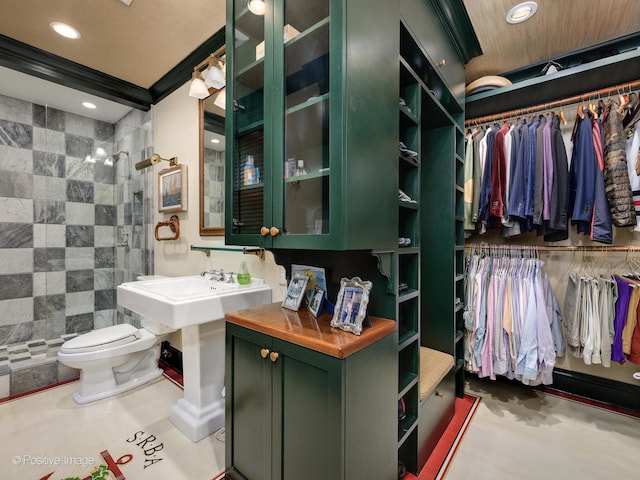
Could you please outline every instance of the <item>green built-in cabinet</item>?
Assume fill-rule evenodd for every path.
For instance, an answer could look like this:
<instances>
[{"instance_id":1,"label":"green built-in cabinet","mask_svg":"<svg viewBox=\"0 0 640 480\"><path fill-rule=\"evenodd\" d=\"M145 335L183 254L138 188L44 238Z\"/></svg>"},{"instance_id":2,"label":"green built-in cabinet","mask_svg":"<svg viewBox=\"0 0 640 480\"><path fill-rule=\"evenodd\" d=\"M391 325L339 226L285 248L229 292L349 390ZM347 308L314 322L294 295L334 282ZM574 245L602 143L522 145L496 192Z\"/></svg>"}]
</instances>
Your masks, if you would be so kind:
<instances>
[{"instance_id":1,"label":"green built-in cabinet","mask_svg":"<svg viewBox=\"0 0 640 480\"><path fill-rule=\"evenodd\" d=\"M246 0L227 0L227 33L226 200L225 243L258 246L273 250L277 258L289 258L327 268L330 275L345 270L345 255L368 252L393 261L381 261L380 271L388 280L386 285L375 285L370 305L372 315L395 316L393 402L403 406L404 414L393 421L395 457L414 473L419 471L453 412L455 396L464 393L462 330L464 279L463 179L464 63L480 52L462 0L267 0L263 16L248 11ZM246 390L277 386L270 398L279 399L283 379L281 369L268 370L260 359L236 356L236 352L249 351L265 341L280 350L279 342L232 330L226 367L247 372ZM453 365L427 399L420 400L421 346L453 356ZM274 459L279 470L280 437L272 447L263 426L251 428L257 417L236 409L229 420L258 435L250 455ZM293 424L299 435L312 432L316 425ZM256 173L245 182L246 159L251 159ZM410 156L397 151L399 140L418 155ZM321 396L324 386L306 385L304 389ZM281 422L290 412L285 409L271 420ZM260 403L261 407L280 412L280 405ZM237 455L235 443L227 444L227 454ZM409 246L398 246L399 237L412 240ZM342 423L348 424L350 411L343 411ZM399 200L399 188L412 200ZM370 453L354 447L357 454L372 457ZM306 259L290 252L308 252ZM351 478L392 478L381 475ZM301 352L294 348L292 359ZM301 159L303 169L295 171Z\"/></svg>"},{"instance_id":2,"label":"green built-in cabinet","mask_svg":"<svg viewBox=\"0 0 640 480\"><path fill-rule=\"evenodd\" d=\"M396 104L388 100L398 97L396 68L398 47L397 22L388 21L397 17L397 4L389 2L360 0L266 1L264 15L257 15L248 10L246 0L227 1L227 67L232 73L227 89L228 112L226 125L227 147L225 236L228 244L254 245L269 248L291 248L347 250L394 247L396 231L388 226L397 213L394 205L398 189L392 175L396 168L393 138L397 136ZM254 161L255 175L244 176L247 159ZM303 169L297 170L299 160L303 162Z\"/></svg>"},{"instance_id":3,"label":"green built-in cabinet","mask_svg":"<svg viewBox=\"0 0 640 480\"><path fill-rule=\"evenodd\" d=\"M359 337L343 331L330 331L328 315L316 320L309 313L285 311L276 304L237 312L227 317L226 334L226 478L249 480L346 480L391 479L397 477L394 447L396 360L394 349L393 322L374 318L374 327Z\"/></svg>"}]
</instances>

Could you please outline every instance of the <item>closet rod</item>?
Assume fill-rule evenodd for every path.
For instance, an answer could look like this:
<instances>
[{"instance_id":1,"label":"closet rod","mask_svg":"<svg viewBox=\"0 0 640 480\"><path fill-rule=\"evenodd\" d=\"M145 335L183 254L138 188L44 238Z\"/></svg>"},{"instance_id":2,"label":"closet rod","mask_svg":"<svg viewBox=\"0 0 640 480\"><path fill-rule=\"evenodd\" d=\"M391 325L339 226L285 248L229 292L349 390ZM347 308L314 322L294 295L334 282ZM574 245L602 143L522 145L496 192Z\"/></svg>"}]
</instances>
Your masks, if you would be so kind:
<instances>
[{"instance_id":1,"label":"closet rod","mask_svg":"<svg viewBox=\"0 0 640 480\"><path fill-rule=\"evenodd\" d=\"M556 108L585 101L597 97L608 96L615 93L621 93L625 90L629 90L635 88L640 87L640 80L636 80L630 82L589 92L558 100L538 105L516 109L509 111L465 120L465 126L490 122L506 118L529 114L553 108Z\"/></svg>"},{"instance_id":2,"label":"closet rod","mask_svg":"<svg viewBox=\"0 0 640 480\"><path fill-rule=\"evenodd\" d=\"M593 245L579 246L558 246L536 245L499 244L480 243L478 244L465 244L465 248L473 248L496 247L503 249L532 250L545 251L566 251L595 252L640 252L640 245L620 246L608 246L604 245L600 246Z\"/></svg>"}]
</instances>

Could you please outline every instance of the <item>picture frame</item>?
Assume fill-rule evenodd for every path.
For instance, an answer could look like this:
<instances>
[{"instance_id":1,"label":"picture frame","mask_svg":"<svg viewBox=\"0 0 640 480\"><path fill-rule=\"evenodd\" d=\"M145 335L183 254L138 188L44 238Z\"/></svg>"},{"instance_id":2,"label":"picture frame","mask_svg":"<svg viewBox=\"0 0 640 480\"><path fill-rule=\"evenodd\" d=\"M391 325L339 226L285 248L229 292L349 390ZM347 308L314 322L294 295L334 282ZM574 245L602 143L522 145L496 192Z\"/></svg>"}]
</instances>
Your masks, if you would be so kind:
<instances>
[{"instance_id":1,"label":"picture frame","mask_svg":"<svg viewBox=\"0 0 640 480\"><path fill-rule=\"evenodd\" d=\"M362 334L363 324L367 315L367 307L372 286L372 282L368 281L364 281L359 277L355 277L350 279L342 278L341 281L333 317L330 324L332 326L358 335Z\"/></svg>"},{"instance_id":2,"label":"picture frame","mask_svg":"<svg viewBox=\"0 0 640 480\"><path fill-rule=\"evenodd\" d=\"M318 267L305 265L293 264L291 266L291 273L293 278L296 275L306 275L309 279L306 288L306 295L307 303L310 303L312 294L315 287L318 286L326 292L327 290L325 269Z\"/></svg>"},{"instance_id":3,"label":"picture frame","mask_svg":"<svg viewBox=\"0 0 640 480\"><path fill-rule=\"evenodd\" d=\"M177 165L163 170L158 173L158 212L168 212L187 211L188 208L187 203L187 165Z\"/></svg>"},{"instance_id":4,"label":"picture frame","mask_svg":"<svg viewBox=\"0 0 640 480\"><path fill-rule=\"evenodd\" d=\"M314 317L318 317L322 311L322 309L326 295L325 291L317 285L311 290L309 297L308 306L307 304L308 309Z\"/></svg>"},{"instance_id":5,"label":"picture frame","mask_svg":"<svg viewBox=\"0 0 640 480\"><path fill-rule=\"evenodd\" d=\"M305 295L306 288L308 281L308 277L304 275L294 275L288 286L286 295L282 303L282 307L295 311L299 310L300 306Z\"/></svg>"}]
</instances>

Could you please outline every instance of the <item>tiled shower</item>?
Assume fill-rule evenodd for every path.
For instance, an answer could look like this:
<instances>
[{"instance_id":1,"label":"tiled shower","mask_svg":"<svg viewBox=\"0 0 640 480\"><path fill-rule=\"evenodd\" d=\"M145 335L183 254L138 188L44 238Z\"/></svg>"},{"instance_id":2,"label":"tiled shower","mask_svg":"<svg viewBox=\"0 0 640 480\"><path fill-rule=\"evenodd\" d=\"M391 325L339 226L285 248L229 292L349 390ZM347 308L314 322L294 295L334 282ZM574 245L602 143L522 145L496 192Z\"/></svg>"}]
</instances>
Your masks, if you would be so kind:
<instances>
[{"instance_id":1,"label":"tiled shower","mask_svg":"<svg viewBox=\"0 0 640 480\"><path fill-rule=\"evenodd\" d=\"M140 325L134 314L117 310L116 287L120 282L134 280L139 274L153 274L152 211L154 185L152 169L135 171L134 164L152 154L153 110L146 112L133 110L113 124L0 95L0 398L19 394L75 377L78 373L56 363L56 353L63 341L83 332L124 322ZM102 147L108 155L122 152L112 166L105 165L103 157L92 163L86 161L87 156L93 156L97 147Z\"/></svg>"}]
</instances>

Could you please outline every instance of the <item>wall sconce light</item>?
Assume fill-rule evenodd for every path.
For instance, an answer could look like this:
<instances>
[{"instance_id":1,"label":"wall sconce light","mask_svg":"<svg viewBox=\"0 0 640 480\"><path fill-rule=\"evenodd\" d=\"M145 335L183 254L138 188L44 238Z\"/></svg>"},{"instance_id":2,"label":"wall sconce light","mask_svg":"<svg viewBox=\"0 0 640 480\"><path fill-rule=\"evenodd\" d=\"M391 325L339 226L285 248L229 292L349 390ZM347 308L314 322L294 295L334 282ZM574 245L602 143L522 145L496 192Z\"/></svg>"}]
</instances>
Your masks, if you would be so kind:
<instances>
[{"instance_id":1,"label":"wall sconce light","mask_svg":"<svg viewBox=\"0 0 640 480\"><path fill-rule=\"evenodd\" d=\"M224 110L225 110L226 100L226 88L222 88L218 93L214 101L214 105Z\"/></svg>"},{"instance_id":2,"label":"wall sconce light","mask_svg":"<svg viewBox=\"0 0 640 480\"><path fill-rule=\"evenodd\" d=\"M225 60L224 55L226 46L222 46L194 68L189 92L189 96L200 99L204 99L224 87L226 83L225 78Z\"/></svg>"},{"instance_id":3,"label":"wall sconce light","mask_svg":"<svg viewBox=\"0 0 640 480\"><path fill-rule=\"evenodd\" d=\"M192 79L189 91L189 96L196 98L201 99L207 98L210 94L200 72L195 70L192 75Z\"/></svg>"},{"instance_id":4,"label":"wall sconce light","mask_svg":"<svg viewBox=\"0 0 640 480\"><path fill-rule=\"evenodd\" d=\"M265 13L266 8L264 0L248 0L247 6L250 12L251 12L256 15L264 15Z\"/></svg>"},{"instance_id":5,"label":"wall sconce light","mask_svg":"<svg viewBox=\"0 0 640 480\"><path fill-rule=\"evenodd\" d=\"M212 60L206 75L204 79L204 82L207 87L214 88L217 90L224 87L226 83L225 78L225 64L219 60L217 65L213 64L213 60Z\"/></svg>"},{"instance_id":6,"label":"wall sconce light","mask_svg":"<svg viewBox=\"0 0 640 480\"><path fill-rule=\"evenodd\" d=\"M164 161L169 162L170 166L174 166L178 165L178 158L174 157L167 159L161 157L157 154L154 153L150 158L141 161L135 164L135 169L140 170Z\"/></svg>"}]
</instances>

